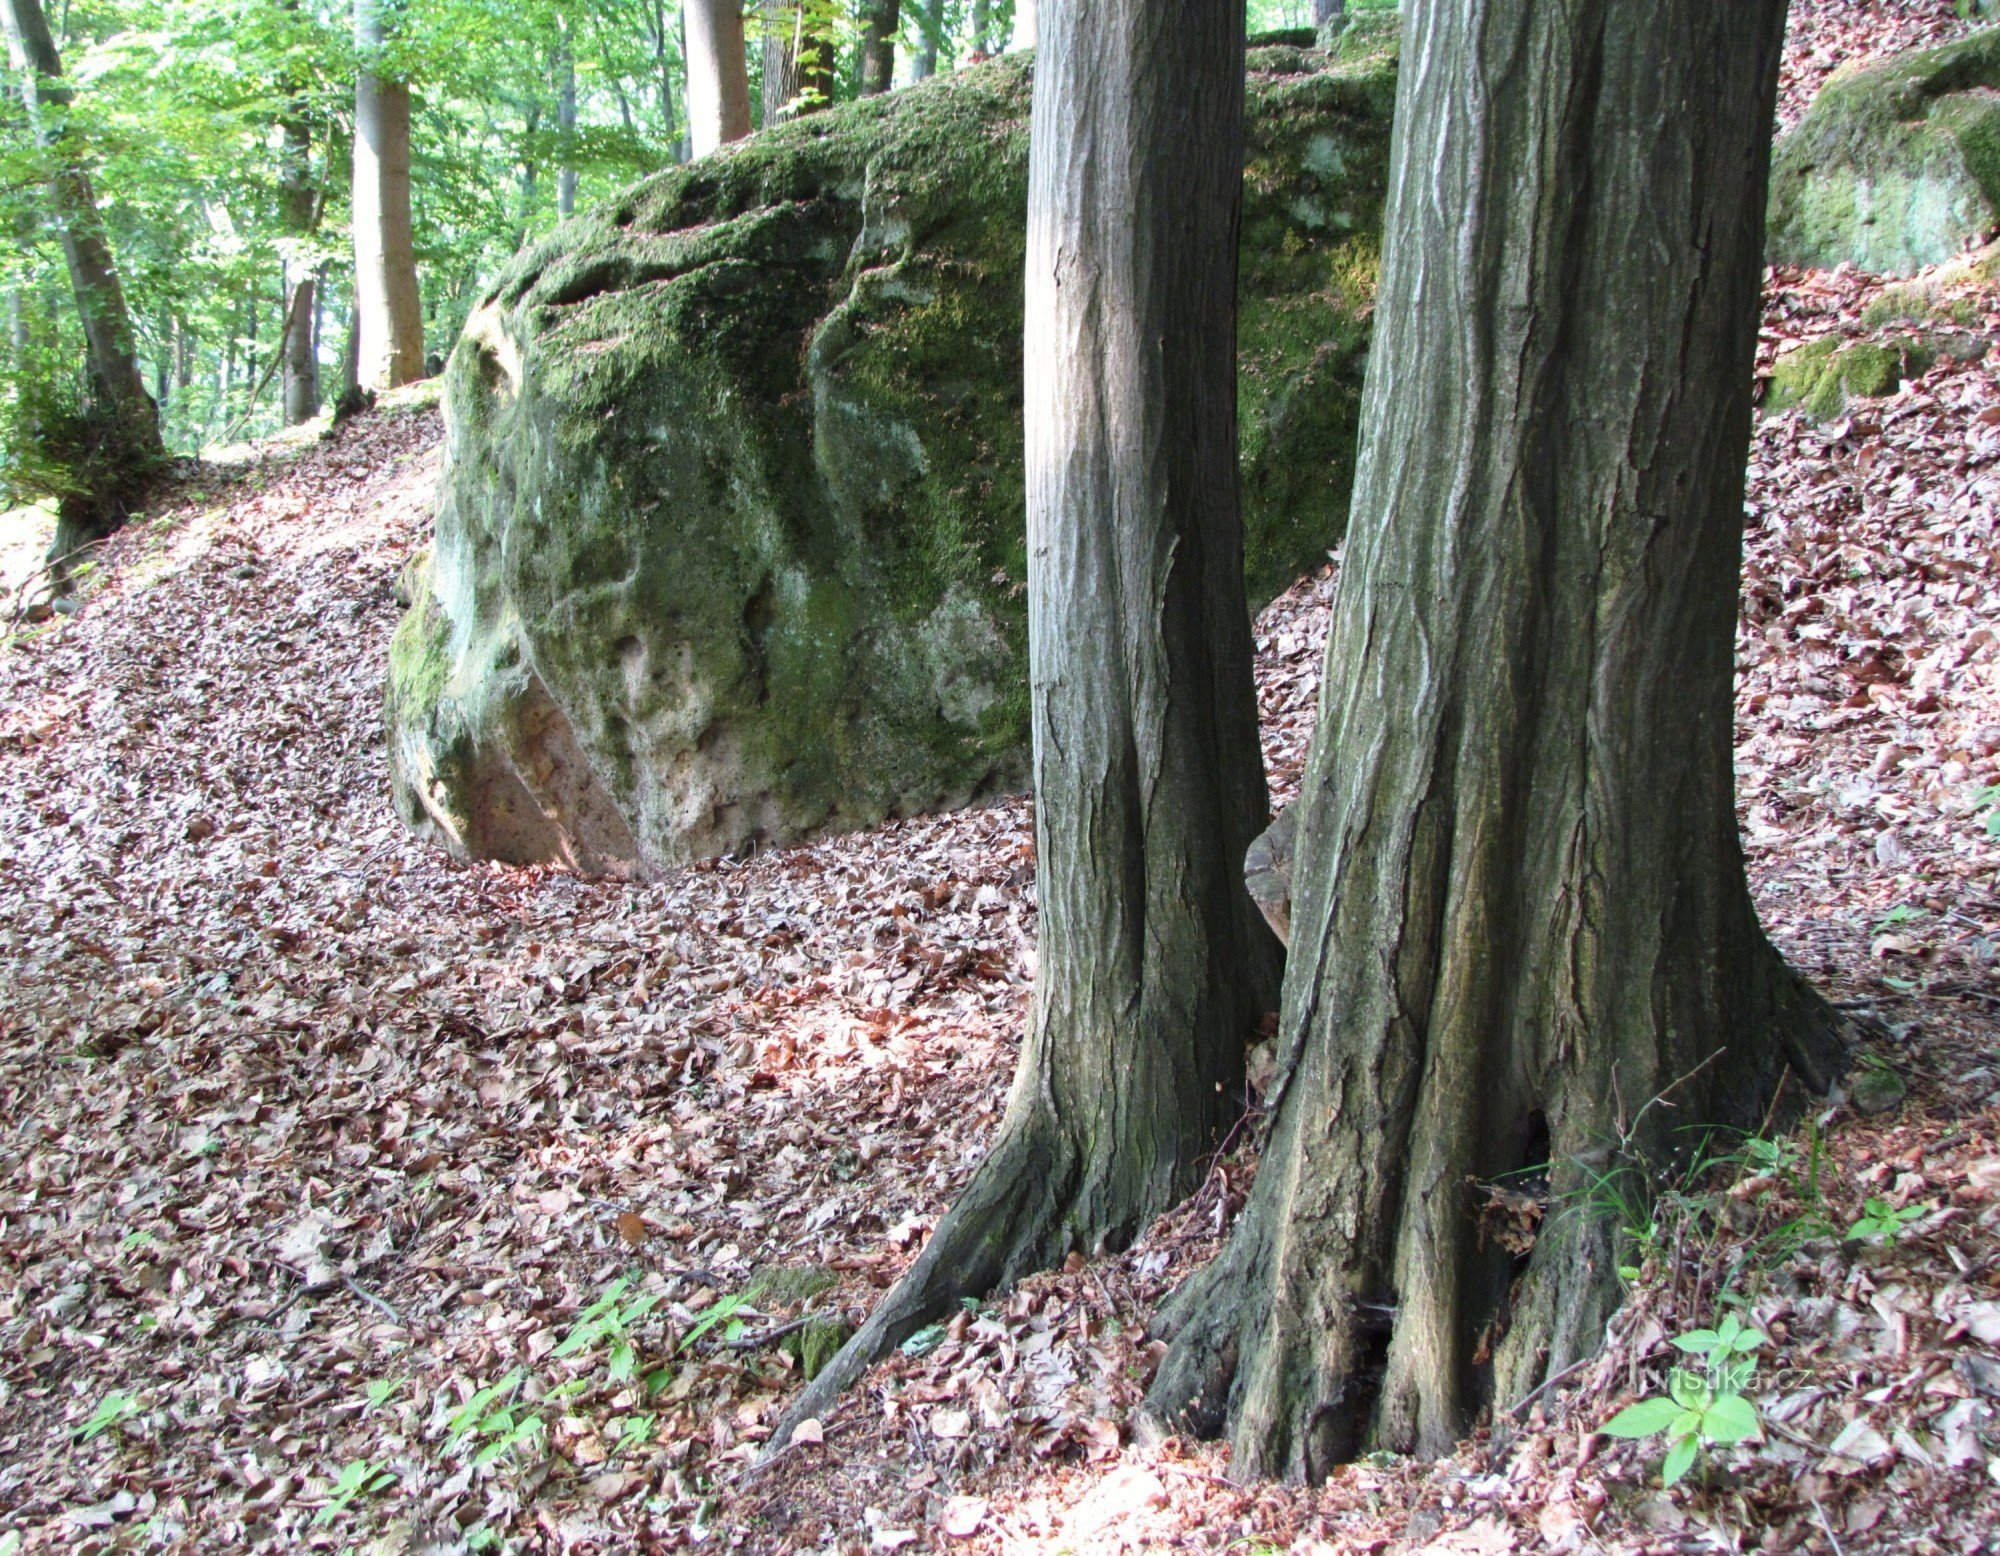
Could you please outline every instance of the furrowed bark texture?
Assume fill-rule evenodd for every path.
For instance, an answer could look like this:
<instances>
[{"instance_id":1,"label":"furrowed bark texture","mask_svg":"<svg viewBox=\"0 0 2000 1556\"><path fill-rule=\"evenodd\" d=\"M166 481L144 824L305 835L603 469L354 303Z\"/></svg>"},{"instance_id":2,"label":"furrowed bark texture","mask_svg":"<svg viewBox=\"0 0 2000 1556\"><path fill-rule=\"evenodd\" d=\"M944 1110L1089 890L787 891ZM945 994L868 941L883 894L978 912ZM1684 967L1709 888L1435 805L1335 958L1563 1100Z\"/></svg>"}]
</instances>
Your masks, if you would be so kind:
<instances>
[{"instance_id":1,"label":"furrowed bark texture","mask_svg":"<svg viewBox=\"0 0 2000 1556\"><path fill-rule=\"evenodd\" d=\"M900 23L900 0L870 0L861 45L859 91L861 96L878 95L889 91L893 84L896 40Z\"/></svg>"},{"instance_id":2,"label":"furrowed bark texture","mask_svg":"<svg viewBox=\"0 0 2000 1556\"><path fill-rule=\"evenodd\" d=\"M708 155L722 145L746 137L751 130L743 19L740 0L686 0L683 9L687 66L686 99L693 156Z\"/></svg>"},{"instance_id":3,"label":"furrowed bark texture","mask_svg":"<svg viewBox=\"0 0 2000 1556\"><path fill-rule=\"evenodd\" d=\"M1505 1405L1596 1346L1617 1294L1612 1228L1581 1192L1590 1173L1659 1159L1697 1123L1756 1128L1784 1078L1824 1088L1841 1056L1835 1017L1768 946L1749 899L1732 806L1732 658L1766 177L1784 0L1418 0L1406 22L1380 295L1353 512L1300 823L1275 1116L1257 1183L1223 1254L1170 1302L1159 1328L1172 1342L1150 1399L1155 1411L1232 1435L1238 1472L1313 1479L1365 1447L1443 1453L1489 1404ZM1482 1232L1477 1187L1544 1164L1552 1199L1537 1242L1522 1259Z\"/></svg>"},{"instance_id":4,"label":"furrowed bark texture","mask_svg":"<svg viewBox=\"0 0 2000 1556\"><path fill-rule=\"evenodd\" d=\"M1237 1112L1245 1046L1276 993L1279 950L1244 888L1240 860L1265 819L1267 797L1258 747L1236 484L1235 275L1243 141L1243 10L1229 0L1078 0L1046 6L1035 83L1028 231L1026 377L1030 634L1041 964L1027 1042L996 1145L903 1281L788 1415L773 1443L824 1406L870 1362L966 1294L985 1291L1079 1251L1117 1248L1188 1191Z\"/></svg>"},{"instance_id":5,"label":"furrowed bark texture","mask_svg":"<svg viewBox=\"0 0 2000 1556\"><path fill-rule=\"evenodd\" d=\"M424 377L423 322L414 254L410 194L410 92L408 84L377 72L386 39L379 0L355 0L354 20L356 48L364 67L357 74L352 200L359 338L358 378L365 389L393 388Z\"/></svg>"}]
</instances>

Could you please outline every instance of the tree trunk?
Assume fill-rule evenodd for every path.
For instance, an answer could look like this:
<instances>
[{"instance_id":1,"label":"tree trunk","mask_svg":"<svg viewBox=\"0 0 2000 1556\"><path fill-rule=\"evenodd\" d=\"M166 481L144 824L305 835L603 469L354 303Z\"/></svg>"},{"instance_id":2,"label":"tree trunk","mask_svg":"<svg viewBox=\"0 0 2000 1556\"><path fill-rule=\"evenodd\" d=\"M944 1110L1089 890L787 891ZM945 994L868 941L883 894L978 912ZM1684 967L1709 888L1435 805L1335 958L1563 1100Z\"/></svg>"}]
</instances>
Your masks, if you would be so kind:
<instances>
[{"instance_id":1,"label":"tree trunk","mask_svg":"<svg viewBox=\"0 0 2000 1556\"><path fill-rule=\"evenodd\" d=\"M1201 1168L1239 1112L1244 1051L1275 994L1279 949L1247 896L1241 858L1267 815L1258 742L1236 479L1235 278L1243 148L1243 6L1226 0L1052 0L1034 85L1027 255L1026 421L1030 642L1041 965L1027 1042L997 1142L906 1277L794 1407L778 1437L821 1408L870 1361L957 1302L1065 1257L1123 1246L1156 1214L1196 1187Z\"/></svg>"},{"instance_id":2,"label":"tree trunk","mask_svg":"<svg viewBox=\"0 0 2000 1556\"><path fill-rule=\"evenodd\" d=\"M1253 1192L1222 1254L1167 1305L1158 1329L1171 1340L1150 1403L1202 1431L1231 1430L1238 1472L1315 1479L1367 1447L1442 1454L1473 1422L1593 1350L1619 1294L1615 1224L1588 1189L1604 1173L1646 1181L1690 1125L1757 1127L1786 1081L1823 1089L1841 1062L1836 1018L1766 942L1749 898L1732 805L1732 663L1767 170L1785 0L1459 0L1407 12L1379 301L1352 518L1301 810L1274 1120ZM1519 1259L1481 1229L1479 1184L1540 1182L1551 1199L1531 1253Z\"/></svg>"},{"instance_id":3,"label":"tree trunk","mask_svg":"<svg viewBox=\"0 0 2000 1556\"><path fill-rule=\"evenodd\" d=\"M799 45L802 28L802 7L797 0L761 0L760 11L763 34L761 42L762 66L761 123L767 127L780 123L793 115L793 105L799 94Z\"/></svg>"},{"instance_id":4,"label":"tree trunk","mask_svg":"<svg viewBox=\"0 0 2000 1556\"><path fill-rule=\"evenodd\" d=\"M858 91L861 96L881 95L893 87L896 39L900 23L900 0L869 0L861 43Z\"/></svg>"},{"instance_id":5,"label":"tree trunk","mask_svg":"<svg viewBox=\"0 0 2000 1556\"><path fill-rule=\"evenodd\" d=\"M559 36L555 64L559 148L557 182L557 208L559 217L566 219L574 213L578 176L574 163L577 107L577 90L574 53L566 23L558 19Z\"/></svg>"},{"instance_id":6,"label":"tree trunk","mask_svg":"<svg viewBox=\"0 0 2000 1556\"><path fill-rule=\"evenodd\" d=\"M991 24L990 0L972 0L970 19L970 38L969 51L972 58L977 59L987 56L990 47L989 36Z\"/></svg>"},{"instance_id":7,"label":"tree trunk","mask_svg":"<svg viewBox=\"0 0 2000 1556\"><path fill-rule=\"evenodd\" d=\"M359 333L359 380L365 388L394 388L424 375L423 324L414 255L410 201L410 93L407 83L377 73L386 39L380 0L354 0L355 41L362 68L357 74L352 206Z\"/></svg>"},{"instance_id":8,"label":"tree trunk","mask_svg":"<svg viewBox=\"0 0 2000 1556\"><path fill-rule=\"evenodd\" d=\"M1037 0L1015 0L1012 38L1009 46L1010 50L1034 49L1037 43Z\"/></svg>"},{"instance_id":9,"label":"tree trunk","mask_svg":"<svg viewBox=\"0 0 2000 1556\"><path fill-rule=\"evenodd\" d=\"M1311 19L1314 26L1319 27L1344 15L1345 9L1345 0L1312 0L1311 9Z\"/></svg>"},{"instance_id":10,"label":"tree trunk","mask_svg":"<svg viewBox=\"0 0 2000 1556\"><path fill-rule=\"evenodd\" d=\"M687 100L693 156L700 157L751 133L741 0L685 0L683 11L687 57Z\"/></svg>"},{"instance_id":11,"label":"tree trunk","mask_svg":"<svg viewBox=\"0 0 2000 1556\"><path fill-rule=\"evenodd\" d=\"M0 0L0 20L26 67L21 75L23 99L37 143L52 166L48 190L51 212L59 230L72 291L85 338L93 403L104 419L102 469L94 474L102 488L64 505L57 532L58 554L66 554L121 523L126 501L164 455L156 403L145 386L122 286L102 230L89 175L69 154L64 123L73 97L39 0Z\"/></svg>"},{"instance_id":12,"label":"tree trunk","mask_svg":"<svg viewBox=\"0 0 2000 1556\"><path fill-rule=\"evenodd\" d=\"M316 228L318 204L310 166L310 130L301 105L295 104L282 123L283 145L279 200L284 231L297 242L294 260L298 273L285 295L285 333L281 344L283 417L286 425L297 425L317 415L321 404L314 329L316 280L314 264L304 251Z\"/></svg>"},{"instance_id":13,"label":"tree trunk","mask_svg":"<svg viewBox=\"0 0 2000 1556\"><path fill-rule=\"evenodd\" d=\"M917 17L919 25L919 45L912 59L911 72L912 82L928 79L936 72L943 21L942 8L943 0L917 0Z\"/></svg>"}]
</instances>

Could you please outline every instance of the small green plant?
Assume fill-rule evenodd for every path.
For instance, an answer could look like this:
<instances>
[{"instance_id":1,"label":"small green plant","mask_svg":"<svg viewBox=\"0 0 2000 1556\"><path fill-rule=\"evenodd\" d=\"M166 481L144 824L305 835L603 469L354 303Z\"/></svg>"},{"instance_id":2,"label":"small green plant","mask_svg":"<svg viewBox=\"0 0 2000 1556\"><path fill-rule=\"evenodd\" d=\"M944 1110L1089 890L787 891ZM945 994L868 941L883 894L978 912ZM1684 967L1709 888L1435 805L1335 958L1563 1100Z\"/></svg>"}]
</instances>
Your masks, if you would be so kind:
<instances>
[{"instance_id":1,"label":"small green plant","mask_svg":"<svg viewBox=\"0 0 2000 1556\"><path fill-rule=\"evenodd\" d=\"M1918 1219L1931 1208L1928 1204L1897 1207L1878 1197L1870 1197L1864 1201L1863 1213L1848 1229L1846 1236L1848 1241L1872 1241L1879 1238L1893 1241L1907 1225Z\"/></svg>"},{"instance_id":2,"label":"small green plant","mask_svg":"<svg viewBox=\"0 0 2000 1556\"><path fill-rule=\"evenodd\" d=\"M704 1311L680 1342L679 1350L685 1351L703 1336L719 1325L723 1325L725 1342L732 1343L744 1334L746 1327L742 1321L733 1316L746 1304L746 1298L739 1294L729 1294L722 1297Z\"/></svg>"},{"instance_id":3,"label":"small green plant","mask_svg":"<svg viewBox=\"0 0 2000 1556\"><path fill-rule=\"evenodd\" d=\"M2000 838L2000 784L1989 784L1976 789L1973 797L1976 810L1984 812L1983 824L1986 835L1990 838Z\"/></svg>"},{"instance_id":4,"label":"small green plant","mask_svg":"<svg viewBox=\"0 0 2000 1556\"><path fill-rule=\"evenodd\" d=\"M446 1452L461 1452L475 1443L480 1443L472 1457L472 1468L481 1468L510 1453L538 1444L546 1429L541 1417L518 1409L513 1400L525 1378L524 1370L515 1369L500 1381L477 1390L451 1417L446 1428Z\"/></svg>"},{"instance_id":5,"label":"small green plant","mask_svg":"<svg viewBox=\"0 0 2000 1556\"><path fill-rule=\"evenodd\" d=\"M17 1556L21 1549L23 1537L19 1531L10 1530L0 1534L0 1556Z\"/></svg>"},{"instance_id":6,"label":"small green plant","mask_svg":"<svg viewBox=\"0 0 2000 1556\"><path fill-rule=\"evenodd\" d=\"M1701 1369L1677 1366L1670 1371L1667 1396L1651 1396L1617 1413L1600 1429L1611 1436L1633 1439L1662 1435L1668 1446L1661 1473L1664 1486L1673 1486L1687 1474L1705 1449L1740 1442L1756 1434L1760 1425L1756 1406L1743 1395L1755 1373L1754 1351L1767 1342L1767 1336L1730 1314L1713 1327L1695 1330L1677 1337L1672 1344L1686 1354L1704 1359Z\"/></svg>"},{"instance_id":7,"label":"small green plant","mask_svg":"<svg viewBox=\"0 0 2000 1556\"><path fill-rule=\"evenodd\" d=\"M376 1493L395 1483L395 1478L390 1472L365 1460L354 1460L343 1467L330 1490L328 1502L315 1514L314 1523L320 1525L330 1523L358 1498Z\"/></svg>"},{"instance_id":8,"label":"small green plant","mask_svg":"<svg viewBox=\"0 0 2000 1556\"><path fill-rule=\"evenodd\" d=\"M136 1396L113 1392L101 1400L90 1417L75 1429L74 1435L79 1443L90 1442L107 1431L115 1429L140 1412L141 1406Z\"/></svg>"},{"instance_id":9,"label":"small green plant","mask_svg":"<svg viewBox=\"0 0 2000 1556\"><path fill-rule=\"evenodd\" d=\"M1928 909L1905 903L1899 903L1878 916L1874 924L1874 931L1879 934L1900 925L1920 921L1928 917Z\"/></svg>"},{"instance_id":10,"label":"small green plant","mask_svg":"<svg viewBox=\"0 0 2000 1556\"><path fill-rule=\"evenodd\" d=\"M586 1352L608 1340L607 1378L614 1383L629 1381L636 1372L637 1351L629 1333L661 1300L654 1294L641 1294L626 1302L625 1294L631 1284L628 1277L618 1277L580 1316L553 1353L556 1358L565 1358Z\"/></svg>"},{"instance_id":11,"label":"small green plant","mask_svg":"<svg viewBox=\"0 0 2000 1556\"><path fill-rule=\"evenodd\" d=\"M364 1385L363 1393L370 1411L380 1409L389 1402L402 1387L404 1379L373 1379Z\"/></svg>"},{"instance_id":12,"label":"small green plant","mask_svg":"<svg viewBox=\"0 0 2000 1556\"><path fill-rule=\"evenodd\" d=\"M629 1453L641 1449L651 1439L657 1418L653 1413L635 1413L622 1420L617 1436L616 1450L621 1453Z\"/></svg>"}]
</instances>

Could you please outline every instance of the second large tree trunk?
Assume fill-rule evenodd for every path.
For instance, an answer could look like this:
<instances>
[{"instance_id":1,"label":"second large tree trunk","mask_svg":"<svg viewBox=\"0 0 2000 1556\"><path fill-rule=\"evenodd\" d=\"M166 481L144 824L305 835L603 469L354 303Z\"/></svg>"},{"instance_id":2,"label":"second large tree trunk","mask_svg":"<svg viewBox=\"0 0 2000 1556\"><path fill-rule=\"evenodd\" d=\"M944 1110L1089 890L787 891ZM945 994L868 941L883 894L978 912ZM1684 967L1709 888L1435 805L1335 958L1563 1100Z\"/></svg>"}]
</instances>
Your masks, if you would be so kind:
<instances>
[{"instance_id":1,"label":"second large tree trunk","mask_svg":"<svg viewBox=\"0 0 2000 1556\"><path fill-rule=\"evenodd\" d=\"M282 342L282 397L284 421L294 426L317 416L321 402L316 347L317 289L316 262L304 251L315 230L318 205L310 167L310 130L300 105L295 105L282 124L283 144L279 203L286 233L300 242L287 271L297 270L295 277L288 277Z\"/></svg>"},{"instance_id":2,"label":"second large tree trunk","mask_svg":"<svg viewBox=\"0 0 2000 1556\"><path fill-rule=\"evenodd\" d=\"M1439 1454L1494 1409L1596 1348L1619 1291L1615 1225L1588 1185L1605 1173L1642 1185L1691 1126L1757 1127L1781 1086L1824 1088L1841 1051L1833 1012L1785 966L1761 932L1746 887L1732 801L1732 662L1767 165L1785 0L1423 0L1408 13L1362 454L1294 860L1295 897L1272 1132L1251 1197L1222 1255L1169 1305L1154 1408L1233 1435L1237 1470L1312 1479L1366 1447ZM1481 1223L1485 1184L1524 1190L1541 1179L1550 1199L1531 1253Z\"/></svg>"},{"instance_id":3,"label":"second large tree trunk","mask_svg":"<svg viewBox=\"0 0 2000 1556\"><path fill-rule=\"evenodd\" d=\"M687 106L693 156L700 157L751 133L741 0L686 0L683 10L687 65Z\"/></svg>"},{"instance_id":4,"label":"second large tree trunk","mask_svg":"<svg viewBox=\"0 0 2000 1556\"><path fill-rule=\"evenodd\" d=\"M355 36L362 67L357 77L352 206L359 327L359 377L364 389L394 388L424 375L421 299L415 265L410 198L410 92L407 83L377 73L386 38L378 0L355 0Z\"/></svg>"},{"instance_id":5,"label":"second large tree trunk","mask_svg":"<svg viewBox=\"0 0 2000 1556\"><path fill-rule=\"evenodd\" d=\"M1249 900L1240 865L1268 805L1257 733L1236 475L1235 279L1243 148L1243 8L1238 0L1050 0L1034 84L1027 255L1026 421L1030 659L1037 828L1040 965L1028 1037L997 1142L908 1274L790 1412L775 1442L881 1353L970 1293L982 1292L1065 1257L1119 1247L1197 1183L1201 1168L1239 1112L1244 1050L1274 995L1279 949Z\"/></svg>"}]
</instances>

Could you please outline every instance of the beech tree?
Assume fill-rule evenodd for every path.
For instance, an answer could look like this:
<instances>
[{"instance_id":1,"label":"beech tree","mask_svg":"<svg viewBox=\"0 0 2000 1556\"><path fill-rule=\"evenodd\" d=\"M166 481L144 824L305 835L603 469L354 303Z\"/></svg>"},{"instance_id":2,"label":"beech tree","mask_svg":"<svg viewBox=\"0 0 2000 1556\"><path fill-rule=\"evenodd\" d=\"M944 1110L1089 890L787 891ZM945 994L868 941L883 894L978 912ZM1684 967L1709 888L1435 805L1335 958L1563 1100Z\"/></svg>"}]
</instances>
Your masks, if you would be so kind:
<instances>
[{"instance_id":1,"label":"beech tree","mask_svg":"<svg viewBox=\"0 0 2000 1556\"><path fill-rule=\"evenodd\" d=\"M1170 1302L1158 1327L1172 1342L1150 1395L1156 1412L1232 1436L1238 1471L1311 1479L1368 1447L1433 1454L1596 1347L1619 1294L1615 1224L1587 1189L1606 1173L1641 1181L1700 1125L1755 1129L1785 1092L1830 1085L1842 1057L1836 1019L1762 935L1747 889L1731 793L1733 652L1766 184L1785 0L1422 0L1407 13L1382 270L1352 517L1300 815L1274 1119L1253 1191L1221 1255ZM1483 1184L1547 1196L1533 1251L1518 1257L1482 1223Z\"/></svg>"},{"instance_id":2,"label":"beech tree","mask_svg":"<svg viewBox=\"0 0 2000 1556\"><path fill-rule=\"evenodd\" d=\"M1040 959L1029 1033L997 1141L902 1282L791 1408L774 1445L884 1352L956 1302L1081 1251L1116 1249L1188 1191L1238 1113L1245 1048L1275 997L1280 949L1250 901L1242 876L1243 852L1266 821L1267 797L1258 740L1236 474L1235 291L1243 157L1243 6L1225 0L1049 0L1034 81L1026 282L1028 586Z\"/></svg>"},{"instance_id":3,"label":"beech tree","mask_svg":"<svg viewBox=\"0 0 2000 1556\"><path fill-rule=\"evenodd\" d=\"M424 376L422 307L415 264L410 201L410 88L386 65L385 0L355 0L354 27L359 67L356 86L352 202L359 383L366 388L393 388Z\"/></svg>"},{"instance_id":4,"label":"beech tree","mask_svg":"<svg viewBox=\"0 0 2000 1556\"><path fill-rule=\"evenodd\" d=\"M740 0L686 0L683 11L687 56L687 106L693 155L701 156L751 133L743 19Z\"/></svg>"},{"instance_id":5,"label":"beech tree","mask_svg":"<svg viewBox=\"0 0 2000 1556\"><path fill-rule=\"evenodd\" d=\"M893 84L895 57L895 43L900 23L900 0L868 0L860 47L858 92L861 96L877 95L889 91Z\"/></svg>"},{"instance_id":6,"label":"beech tree","mask_svg":"<svg viewBox=\"0 0 2000 1556\"><path fill-rule=\"evenodd\" d=\"M85 338L94 427L85 489L65 496L53 554L59 559L119 522L132 489L163 455L157 407L138 365L132 327L120 279L103 232L90 177L66 130L72 96L40 0L0 0L0 13L12 54L18 57L22 97L36 141L47 159L49 212L60 236L70 286Z\"/></svg>"}]
</instances>

